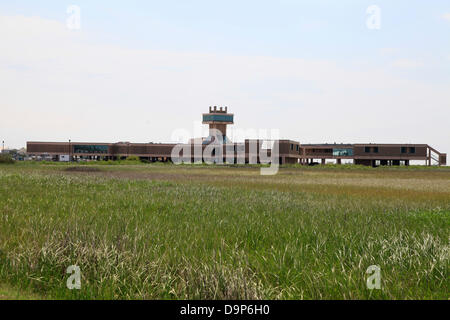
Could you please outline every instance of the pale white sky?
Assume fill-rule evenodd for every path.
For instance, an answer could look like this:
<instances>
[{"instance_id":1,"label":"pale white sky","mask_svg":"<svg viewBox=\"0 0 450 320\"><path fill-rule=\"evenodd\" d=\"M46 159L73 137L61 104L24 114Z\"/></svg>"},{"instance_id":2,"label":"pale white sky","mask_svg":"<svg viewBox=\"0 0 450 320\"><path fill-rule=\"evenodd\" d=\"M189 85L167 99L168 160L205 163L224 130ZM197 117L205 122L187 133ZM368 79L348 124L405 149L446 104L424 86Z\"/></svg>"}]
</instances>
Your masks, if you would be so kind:
<instances>
[{"instance_id":1,"label":"pale white sky","mask_svg":"<svg viewBox=\"0 0 450 320\"><path fill-rule=\"evenodd\" d=\"M392 9L387 2L381 1L382 22L380 30L369 30L366 25L366 3L355 9L355 3L339 6L339 13L352 12L340 22L325 9L316 9L309 19L302 18L296 26L282 24L284 11L276 10L276 26L271 19L271 11L260 11L258 17L249 16L249 20L223 19L216 25L210 20L188 19L178 11L172 14L169 4L156 10L147 8L120 8L116 3L104 11L81 1L81 30L69 30L66 25L66 5L51 1L38 7L30 2L22 1L22 6L0 5L0 138L9 147L23 147L27 141L97 141L168 142L173 140L173 131L182 128L194 132L194 123L199 121L210 105L227 106L235 115L235 129L279 129L281 137L308 143L340 142L427 143L441 151L450 153L450 18L450 4L426 11L419 3L407 6L418 26L398 31L406 17L393 18L405 11L400 5ZM215 17L231 12L231 8L215 8ZM216 34L206 33L210 25ZM147 24L135 22L144 17ZM239 7L238 3L230 2L230 6ZM332 19L336 25L327 25ZM195 6L186 10L195 11Z\"/></svg>"}]
</instances>

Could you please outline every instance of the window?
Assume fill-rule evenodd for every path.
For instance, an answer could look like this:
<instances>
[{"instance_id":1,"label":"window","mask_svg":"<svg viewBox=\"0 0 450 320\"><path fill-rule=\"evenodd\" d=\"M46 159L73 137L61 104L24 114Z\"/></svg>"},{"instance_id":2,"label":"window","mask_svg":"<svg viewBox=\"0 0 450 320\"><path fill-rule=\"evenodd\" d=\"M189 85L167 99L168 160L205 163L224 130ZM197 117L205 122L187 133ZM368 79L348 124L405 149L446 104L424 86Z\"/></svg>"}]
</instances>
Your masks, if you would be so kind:
<instances>
[{"instance_id":1,"label":"window","mask_svg":"<svg viewBox=\"0 0 450 320\"><path fill-rule=\"evenodd\" d=\"M365 147L365 153L369 153L370 151L370 147Z\"/></svg>"},{"instance_id":2,"label":"window","mask_svg":"<svg viewBox=\"0 0 450 320\"><path fill-rule=\"evenodd\" d=\"M74 153L101 153L99 154L104 153L104 154L108 153L108 146L104 145L74 145L73 149L74 151Z\"/></svg>"},{"instance_id":3,"label":"window","mask_svg":"<svg viewBox=\"0 0 450 320\"><path fill-rule=\"evenodd\" d=\"M410 151L409 149L410 153L414 154L415 152L415 147L410 147Z\"/></svg>"},{"instance_id":4,"label":"window","mask_svg":"<svg viewBox=\"0 0 450 320\"><path fill-rule=\"evenodd\" d=\"M401 153L406 153L407 149L406 147L401 147Z\"/></svg>"},{"instance_id":5,"label":"window","mask_svg":"<svg viewBox=\"0 0 450 320\"><path fill-rule=\"evenodd\" d=\"M353 156L353 149L351 148L337 148L333 149L333 156Z\"/></svg>"},{"instance_id":6,"label":"window","mask_svg":"<svg viewBox=\"0 0 450 320\"><path fill-rule=\"evenodd\" d=\"M296 145L296 151L299 151L299 145Z\"/></svg>"},{"instance_id":7,"label":"window","mask_svg":"<svg viewBox=\"0 0 450 320\"><path fill-rule=\"evenodd\" d=\"M373 150L374 153L378 153L379 149L378 151L378 147L374 147Z\"/></svg>"},{"instance_id":8,"label":"window","mask_svg":"<svg viewBox=\"0 0 450 320\"><path fill-rule=\"evenodd\" d=\"M292 150L294 149L294 145L292 143L290 146L291 151Z\"/></svg>"},{"instance_id":9,"label":"window","mask_svg":"<svg viewBox=\"0 0 450 320\"><path fill-rule=\"evenodd\" d=\"M233 123L233 115L225 114L204 114L203 117L203 121L206 122L224 122Z\"/></svg>"}]
</instances>

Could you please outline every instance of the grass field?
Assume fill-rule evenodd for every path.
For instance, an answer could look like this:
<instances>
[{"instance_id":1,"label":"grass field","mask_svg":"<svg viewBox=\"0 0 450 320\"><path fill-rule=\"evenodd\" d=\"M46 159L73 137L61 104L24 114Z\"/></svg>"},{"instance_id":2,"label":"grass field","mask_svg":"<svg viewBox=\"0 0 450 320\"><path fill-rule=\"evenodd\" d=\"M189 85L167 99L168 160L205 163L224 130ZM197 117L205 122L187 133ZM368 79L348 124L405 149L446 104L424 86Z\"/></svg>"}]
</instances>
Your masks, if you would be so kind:
<instances>
[{"instance_id":1,"label":"grass field","mask_svg":"<svg viewBox=\"0 0 450 320\"><path fill-rule=\"evenodd\" d=\"M0 298L93 299L449 299L450 215L450 168L397 168L319 167L309 168L283 167L276 176L261 176L256 167L230 167L157 165L97 165L81 166L19 163L14 165L0 165ZM381 269L381 290L368 290L366 286L366 269L371 265L379 265ZM66 267L78 264L82 273L80 290L66 289Z\"/></svg>"}]
</instances>

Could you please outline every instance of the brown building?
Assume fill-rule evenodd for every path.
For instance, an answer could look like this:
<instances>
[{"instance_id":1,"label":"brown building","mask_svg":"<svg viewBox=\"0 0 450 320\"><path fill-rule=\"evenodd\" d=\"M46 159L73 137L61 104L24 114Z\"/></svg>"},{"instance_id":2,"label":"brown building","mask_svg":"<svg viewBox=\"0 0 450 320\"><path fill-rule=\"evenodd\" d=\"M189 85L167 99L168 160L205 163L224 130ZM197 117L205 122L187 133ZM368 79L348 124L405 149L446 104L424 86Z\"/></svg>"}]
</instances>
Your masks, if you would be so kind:
<instances>
[{"instance_id":1,"label":"brown building","mask_svg":"<svg viewBox=\"0 0 450 320\"><path fill-rule=\"evenodd\" d=\"M302 144L298 141L288 140L278 140L272 143L277 143L279 151L279 164L293 164L298 163L307 165L319 164L325 164L328 159L340 164L344 160L351 160L355 164L371 166L388 165L409 165L411 161L420 160L429 165L435 164L446 165L446 154L440 152L426 144ZM184 161L211 161L214 156L216 161L220 151L223 156L223 162L234 163L264 163L269 161L273 150L263 147L263 140L247 140L243 143L232 143L226 136L226 126L234 123L234 115L227 113L227 107L218 109L210 107L209 113L203 114L203 123L209 125L210 134L207 138L193 139L190 143L185 145L179 154ZM172 151L176 144L143 143L120 142L116 143L82 142L27 142L27 155L39 159L46 159L58 161L65 159L76 160L112 160L123 159L129 156L137 156L150 162L161 161L172 161ZM223 143L221 149L214 149L209 158L202 157L203 151L217 139L217 132L220 132ZM195 150L201 150L200 159L196 159Z\"/></svg>"},{"instance_id":2,"label":"brown building","mask_svg":"<svg viewBox=\"0 0 450 320\"><path fill-rule=\"evenodd\" d=\"M446 165L446 154L438 152L437 150L426 144L371 144L310 144L301 146L302 152L302 162L311 163L315 159L320 160L323 165L327 159L335 159L339 165L343 159L352 159L354 164L358 164L371 166L386 165L401 165L399 164L409 165L410 161L419 160L425 161L425 164L430 165L434 162L439 165Z\"/></svg>"}]
</instances>

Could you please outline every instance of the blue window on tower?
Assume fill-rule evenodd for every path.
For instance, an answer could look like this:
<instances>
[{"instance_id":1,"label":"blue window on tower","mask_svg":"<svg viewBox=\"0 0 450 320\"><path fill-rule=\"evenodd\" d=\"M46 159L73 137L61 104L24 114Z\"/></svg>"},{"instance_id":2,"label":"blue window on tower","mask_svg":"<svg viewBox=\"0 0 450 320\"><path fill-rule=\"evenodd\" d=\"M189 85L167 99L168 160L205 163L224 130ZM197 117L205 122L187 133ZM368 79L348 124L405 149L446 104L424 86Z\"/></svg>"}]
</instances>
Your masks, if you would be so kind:
<instances>
[{"instance_id":1,"label":"blue window on tower","mask_svg":"<svg viewBox=\"0 0 450 320\"><path fill-rule=\"evenodd\" d=\"M212 121L223 122L233 122L233 115L219 114L206 114L204 115L203 116L203 121L206 122Z\"/></svg>"}]
</instances>

